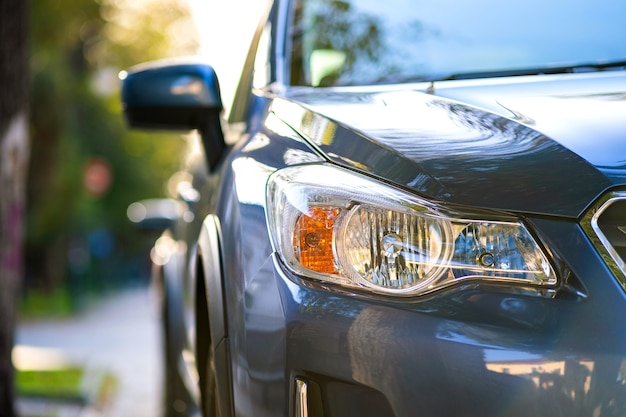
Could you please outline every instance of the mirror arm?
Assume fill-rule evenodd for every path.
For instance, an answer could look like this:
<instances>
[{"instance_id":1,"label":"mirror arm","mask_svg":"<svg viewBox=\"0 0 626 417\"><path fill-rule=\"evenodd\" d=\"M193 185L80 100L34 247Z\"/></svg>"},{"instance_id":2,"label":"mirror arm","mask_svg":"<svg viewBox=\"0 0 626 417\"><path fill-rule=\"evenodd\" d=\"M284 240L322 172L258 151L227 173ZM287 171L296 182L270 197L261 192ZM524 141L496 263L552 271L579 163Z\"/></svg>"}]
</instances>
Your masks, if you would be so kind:
<instances>
[{"instance_id":1,"label":"mirror arm","mask_svg":"<svg viewBox=\"0 0 626 417\"><path fill-rule=\"evenodd\" d=\"M203 144L208 165L211 170L214 170L224 153L226 146L224 138L224 134L222 129L220 112L212 110L206 118L203 124L198 129Z\"/></svg>"}]
</instances>

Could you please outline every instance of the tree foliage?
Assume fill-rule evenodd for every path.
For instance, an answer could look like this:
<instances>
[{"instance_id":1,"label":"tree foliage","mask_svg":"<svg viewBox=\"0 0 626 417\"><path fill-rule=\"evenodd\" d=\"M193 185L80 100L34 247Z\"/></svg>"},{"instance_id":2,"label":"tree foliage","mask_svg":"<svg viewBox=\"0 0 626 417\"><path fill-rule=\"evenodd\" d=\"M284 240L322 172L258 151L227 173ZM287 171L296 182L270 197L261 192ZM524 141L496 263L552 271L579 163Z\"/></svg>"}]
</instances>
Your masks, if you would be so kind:
<instances>
[{"instance_id":1,"label":"tree foliage","mask_svg":"<svg viewBox=\"0 0 626 417\"><path fill-rule=\"evenodd\" d=\"M147 240L130 226L126 217L126 207L135 200L163 195L166 178L178 169L177 155L183 143L176 134L133 133L125 127L120 110L118 72L140 62L179 55L190 55L196 51L195 35L186 4L180 0L58 0L53 2L32 2L30 15L31 65L32 80L30 129L32 146L28 192L27 239L27 288L52 289L67 286L77 292L121 282L131 275L139 275L145 260Z\"/></svg>"}]
</instances>

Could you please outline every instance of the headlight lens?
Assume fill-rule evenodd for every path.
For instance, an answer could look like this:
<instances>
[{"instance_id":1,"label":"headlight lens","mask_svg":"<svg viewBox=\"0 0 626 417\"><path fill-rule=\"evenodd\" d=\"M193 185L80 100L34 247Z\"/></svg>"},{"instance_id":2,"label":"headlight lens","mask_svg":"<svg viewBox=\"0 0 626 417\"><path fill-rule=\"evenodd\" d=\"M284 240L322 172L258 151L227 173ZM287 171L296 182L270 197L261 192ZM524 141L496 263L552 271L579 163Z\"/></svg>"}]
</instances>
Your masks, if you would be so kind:
<instances>
[{"instance_id":1,"label":"headlight lens","mask_svg":"<svg viewBox=\"0 0 626 417\"><path fill-rule=\"evenodd\" d=\"M419 295L467 279L491 280L537 286L551 286L556 284L556 277L547 257L523 224L517 219L496 214L458 213L376 181L332 166L309 165L284 169L273 175L268 182L268 224L275 249L286 265L299 275L344 286L362 288L381 293L401 295Z\"/></svg>"}]
</instances>

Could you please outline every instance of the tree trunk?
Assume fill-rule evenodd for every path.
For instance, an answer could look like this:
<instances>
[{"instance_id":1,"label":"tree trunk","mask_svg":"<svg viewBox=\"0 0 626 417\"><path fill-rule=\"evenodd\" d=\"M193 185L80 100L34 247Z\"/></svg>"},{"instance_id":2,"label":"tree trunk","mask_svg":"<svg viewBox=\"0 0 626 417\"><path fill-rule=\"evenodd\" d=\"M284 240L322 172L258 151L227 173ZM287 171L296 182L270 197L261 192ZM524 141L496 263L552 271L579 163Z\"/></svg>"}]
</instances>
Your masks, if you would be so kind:
<instances>
[{"instance_id":1,"label":"tree trunk","mask_svg":"<svg viewBox=\"0 0 626 417\"><path fill-rule=\"evenodd\" d=\"M27 0L0 0L0 92L0 173L0 416L14 417L14 374L11 356L14 338L16 303L22 277L23 263L23 225L25 209L25 195L27 164L29 150L27 109L28 85L28 62L27 39L28 5Z\"/></svg>"}]
</instances>

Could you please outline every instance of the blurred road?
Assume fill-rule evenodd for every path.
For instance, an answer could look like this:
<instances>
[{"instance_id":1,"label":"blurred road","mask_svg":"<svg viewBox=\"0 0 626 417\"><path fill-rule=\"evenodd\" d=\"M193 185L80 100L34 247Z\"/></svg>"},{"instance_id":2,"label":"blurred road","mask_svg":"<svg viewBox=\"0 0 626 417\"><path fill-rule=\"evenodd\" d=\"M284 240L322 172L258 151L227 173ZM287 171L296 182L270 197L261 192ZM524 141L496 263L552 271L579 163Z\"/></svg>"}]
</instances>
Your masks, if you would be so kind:
<instances>
[{"instance_id":1,"label":"blurred road","mask_svg":"<svg viewBox=\"0 0 626 417\"><path fill-rule=\"evenodd\" d=\"M31 322L18 324L15 344L60 350L69 360L83 364L91 368L101 369L116 376L119 384L115 398L103 413L107 416L124 417L161 417L160 406L161 373L160 362L160 337L156 304L152 294L145 288L129 290L108 296L78 316L69 319Z\"/></svg>"}]
</instances>

